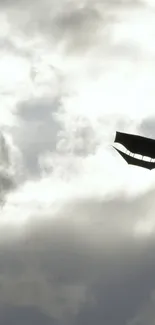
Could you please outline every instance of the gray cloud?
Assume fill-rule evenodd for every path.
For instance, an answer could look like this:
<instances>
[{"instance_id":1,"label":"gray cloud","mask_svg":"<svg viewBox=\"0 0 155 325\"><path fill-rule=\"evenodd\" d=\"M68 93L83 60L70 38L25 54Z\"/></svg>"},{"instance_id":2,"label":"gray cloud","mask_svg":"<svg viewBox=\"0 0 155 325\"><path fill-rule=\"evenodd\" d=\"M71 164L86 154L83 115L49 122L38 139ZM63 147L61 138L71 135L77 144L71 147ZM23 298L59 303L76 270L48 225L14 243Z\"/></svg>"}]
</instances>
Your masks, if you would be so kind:
<instances>
[{"instance_id":1,"label":"gray cloud","mask_svg":"<svg viewBox=\"0 0 155 325\"><path fill-rule=\"evenodd\" d=\"M6 142L5 138L1 132L0 137L0 159L1 165L6 166L4 167L8 167L10 163L9 150L8 146Z\"/></svg>"},{"instance_id":2,"label":"gray cloud","mask_svg":"<svg viewBox=\"0 0 155 325\"><path fill-rule=\"evenodd\" d=\"M91 125L88 119L80 117L72 123L72 120L69 125L65 125L64 120L63 111L60 97L56 97L54 98L44 98L31 100L19 103L17 108L16 115L19 121L19 126L11 128L11 131L15 142L23 156L23 163L27 171L27 176L35 177L40 175L41 171L40 160L44 159L45 155L54 153L58 155L58 157L66 156L71 153L76 157L83 157L94 153L100 143L101 139L97 136L96 131Z\"/></svg>"},{"instance_id":3,"label":"gray cloud","mask_svg":"<svg viewBox=\"0 0 155 325\"><path fill-rule=\"evenodd\" d=\"M0 136L0 204L4 205L6 195L11 191L16 188L17 184L15 178L15 173L14 173L9 169L13 167L12 166L11 149L8 144L5 137L1 131Z\"/></svg>"},{"instance_id":4,"label":"gray cloud","mask_svg":"<svg viewBox=\"0 0 155 325\"><path fill-rule=\"evenodd\" d=\"M32 52L28 49L24 49L17 45L14 40L10 38L10 39L7 37L1 37L0 40L0 51L3 53L8 53L8 52L21 57L30 59L32 54L30 53Z\"/></svg>"},{"instance_id":5,"label":"gray cloud","mask_svg":"<svg viewBox=\"0 0 155 325\"><path fill-rule=\"evenodd\" d=\"M18 105L17 111L17 115L19 119L19 127L13 127L12 130L13 137L16 144L19 148L23 156L23 162L27 170L27 173L33 177L39 175L39 168L38 159L40 155L47 151L52 151L56 149L57 134L60 129L60 125L54 118L53 114L58 108L60 104L59 102L59 98L44 98L40 99L41 98L23 102Z\"/></svg>"},{"instance_id":6,"label":"gray cloud","mask_svg":"<svg viewBox=\"0 0 155 325\"><path fill-rule=\"evenodd\" d=\"M66 42L66 47L74 52L81 49L85 50L89 50L89 48L95 41L98 37L97 37L99 26L101 26L102 19L102 15L95 6L91 7L89 3L89 6L86 5L81 8L75 7L75 5L72 6L68 5L53 21L54 30L55 38L62 42Z\"/></svg>"},{"instance_id":7,"label":"gray cloud","mask_svg":"<svg viewBox=\"0 0 155 325\"><path fill-rule=\"evenodd\" d=\"M102 2L82 1L79 4L74 1L69 2L65 0L62 0L60 4L54 1L34 1L33 3L29 1L2 1L1 6L7 13L9 18L9 22L12 22L13 26L24 32L27 37L35 37L39 35L44 37L46 34L46 39L50 40L50 43L56 46L61 44L64 49L67 50L67 53L87 52L96 45L102 42L102 46L107 48L110 44L111 25L118 19L117 14L123 8L133 9L137 6L141 6L143 2L130 0L124 1L119 0L117 1L108 1L106 0Z\"/></svg>"},{"instance_id":8,"label":"gray cloud","mask_svg":"<svg viewBox=\"0 0 155 325\"><path fill-rule=\"evenodd\" d=\"M71 124L66 126L61 123L61 130L58 134L57 145L57 151L64 154L71 153L75 155L75 157L78 156L86 156L90 154L94 154L97 148L100 143L100 140L95 129L95 126L93 129L93 127L88 119L83 117L79 117L76 119L69 123Z\"/></svg>"},{"instance_id":9,"label":"gray cloud","mask_svg":"<svg viewBox=\"0 0 155 325\"><path fill-rule=\"evenodd\" d=\"M104 50L105 54L108 50L108 54L113 54L110 52L114 51L112 42L111 35L113 24L119 21L118 15L124 7L126 9L134 9L142 3L139 1L134 2L132 1L121 1L109 1L97 2L87 1L81 6L69 3L53 20L54 32L54 37L65 44L67 52L76 53L81 52L88 52L96 47L99 47L100 54ZM115 52L121 52L119 48L124 49L124 54L126 47L121 46L115 46Z\"/></svg>"},{"instance_id":10,"label":"gray cloud","mask_svg":"<svg viewBox=\"0 0 155 325\"><path fill-rule=\"evenodd\" d=\"M139 132L143 134L144 136L149 137L155 138L155 119L153 115L152 117L150 117L146 119L143 120L139 126Z\"/></svg>"}]
</instances>

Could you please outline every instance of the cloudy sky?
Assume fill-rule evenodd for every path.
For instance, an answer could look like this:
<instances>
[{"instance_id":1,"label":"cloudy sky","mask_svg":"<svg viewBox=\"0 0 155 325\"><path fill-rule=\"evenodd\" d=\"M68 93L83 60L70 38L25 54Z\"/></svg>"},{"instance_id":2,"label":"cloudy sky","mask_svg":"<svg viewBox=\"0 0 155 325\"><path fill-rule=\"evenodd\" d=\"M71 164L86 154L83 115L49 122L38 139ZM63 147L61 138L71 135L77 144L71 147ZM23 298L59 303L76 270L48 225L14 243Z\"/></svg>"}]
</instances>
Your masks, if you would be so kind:
<instances>
[{"instance_id":1,"label":"cloudy sky","mask_svg":"<svg viewBox=\"0 0 155 325\"><path fill-rule=\"evenodd\" d=\"M155 200L155 172L127 165L112 147L116 130L142 135L155 138L155 4L153 0L95 0L33 0L0 0L0 162L0 325L102 325L154 325L155 321Z\"/></svg>"}]
</instances>

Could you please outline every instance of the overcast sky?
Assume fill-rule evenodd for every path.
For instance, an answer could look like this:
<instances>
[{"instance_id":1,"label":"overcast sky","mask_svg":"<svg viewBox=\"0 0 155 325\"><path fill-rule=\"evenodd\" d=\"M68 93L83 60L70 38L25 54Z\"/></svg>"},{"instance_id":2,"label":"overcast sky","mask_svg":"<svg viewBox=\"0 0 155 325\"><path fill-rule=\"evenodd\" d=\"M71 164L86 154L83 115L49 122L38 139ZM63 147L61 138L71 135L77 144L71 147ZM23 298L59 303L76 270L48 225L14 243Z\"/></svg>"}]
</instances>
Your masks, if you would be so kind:
<instances>
[{"instance_id":1,"label":"overcast sky","mask_svg":"<svg viewBox=\"0 0 155 325\"><path fill-rule=\"evenodd\" d=\"M127 325L155 325L155 238L155 172L127 165L112 147L116 130L142 135L155 138L155 5L153 0L136 1L132 0L58 0L0 0L0 163L0 325L7 325Z\"/></svg>"}]
</instances>

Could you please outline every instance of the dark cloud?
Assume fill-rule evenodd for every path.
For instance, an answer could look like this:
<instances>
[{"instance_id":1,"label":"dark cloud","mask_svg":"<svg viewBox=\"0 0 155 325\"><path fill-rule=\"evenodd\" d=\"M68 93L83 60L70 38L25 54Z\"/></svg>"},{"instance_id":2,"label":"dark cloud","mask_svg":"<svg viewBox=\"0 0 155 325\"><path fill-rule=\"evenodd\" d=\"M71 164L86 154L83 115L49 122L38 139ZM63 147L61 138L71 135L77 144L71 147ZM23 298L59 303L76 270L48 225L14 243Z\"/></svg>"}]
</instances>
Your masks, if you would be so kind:
<instances>
[{"instance_id":1,"label":"dark cloud","mask_svg":"<svg viewBox=\"0 0 155 325\"><path fill-rule=\"evenodd\" d=\"M155 306L155 301L154 297L155 291L153 290L147 300L139 309L136 315L129 321L127 325L143 325L147 323L148 324L152 325L154 324L155 316L154 308Z\"/></svg>"},{"instance_id":2,"label":"dark cloud","mask_svg":"<svg viewBox=\"0 0 155 325\"><path fill-rule=\"evenodd\" d=\"M133 199L129 199L118 197L101 201L94 199L79 201L63 206L54 219L46 216L33 216L24 228L16 229L12 227L4 229L1 239L0 264L0 304L5 305L9 304L15 308L33 306L50 317L58 319L61 324L83 324L87 323L94 324L95 318L98 324L123 325L131 319L148 299L155 286L154 274L155 268L154 247L155 249L154 235L144 238L133 236L133 227L137 221L148 218L148 208L154 215L154 191Z\"/></svg>"},{"instance_id":3,"label":"dark cloud","mask_svg":"<svg viewBox=\"0 0 155 325\"><path fill-rule=\"evenodd\" d=\"M40 311L38 309L31 306L29 307L16 307L6 306L2 308L0 308L0 321L1 325L10 325L14 324L19 325L28 325L26 324L33 325L58 325L58 322L52 318L46 315Z\"/></svg>"}]
</instances>

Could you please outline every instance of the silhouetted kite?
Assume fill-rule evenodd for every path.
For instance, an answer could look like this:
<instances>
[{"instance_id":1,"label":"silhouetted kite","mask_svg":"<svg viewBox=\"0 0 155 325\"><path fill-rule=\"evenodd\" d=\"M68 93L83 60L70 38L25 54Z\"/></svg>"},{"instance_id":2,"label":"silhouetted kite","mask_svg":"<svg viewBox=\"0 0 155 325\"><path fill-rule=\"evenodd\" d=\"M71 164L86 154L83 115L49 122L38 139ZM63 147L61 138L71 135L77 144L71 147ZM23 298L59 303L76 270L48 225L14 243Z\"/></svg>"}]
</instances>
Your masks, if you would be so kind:
<instances>
[{"instance_id":1,"label":"silhouetted kite","mask_svg":"<svg viewBox=\"0 0 155 325\"><path fill-rule=\"evenodd\" d=\"M153 159L155 159L155 139L152 139L140 136L139 135L129 134L121 132L116 132L116 136L114 142L117 143L122 144L126 149L130 151L130 155L114 147L117 151L125 160L128 164L134 165L145 168L151 170L155 168L155 162L151 161ZM136 154L142 155L142 159L135 158L134 156L131 156L131 153ZM142 160L144 156L150 157L150 160L150 161Z\"/></svg>"}]
</instances>

